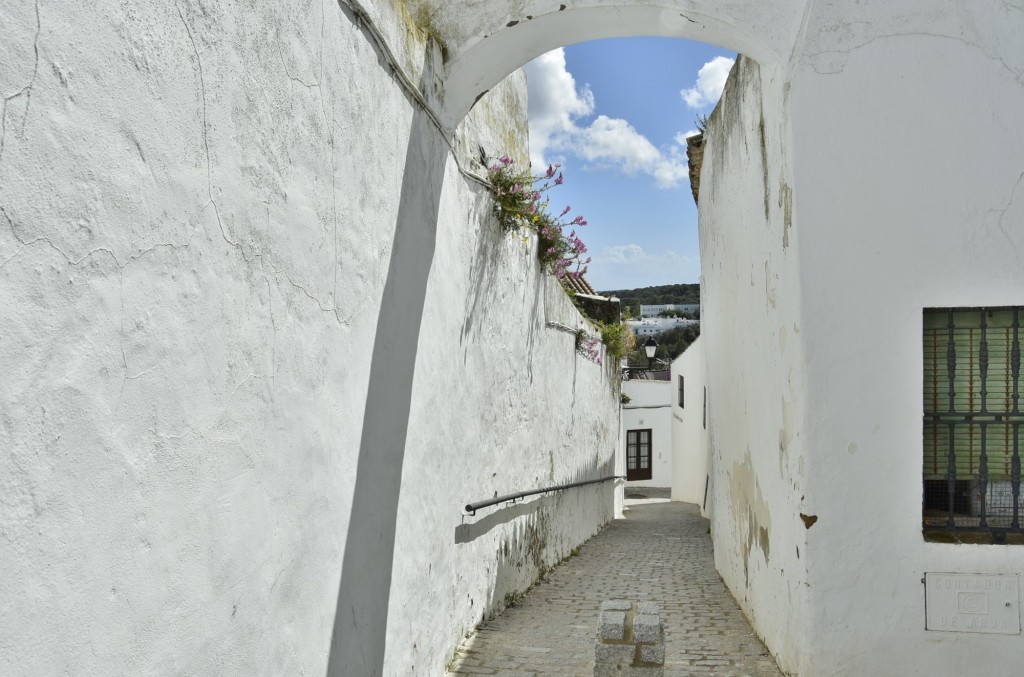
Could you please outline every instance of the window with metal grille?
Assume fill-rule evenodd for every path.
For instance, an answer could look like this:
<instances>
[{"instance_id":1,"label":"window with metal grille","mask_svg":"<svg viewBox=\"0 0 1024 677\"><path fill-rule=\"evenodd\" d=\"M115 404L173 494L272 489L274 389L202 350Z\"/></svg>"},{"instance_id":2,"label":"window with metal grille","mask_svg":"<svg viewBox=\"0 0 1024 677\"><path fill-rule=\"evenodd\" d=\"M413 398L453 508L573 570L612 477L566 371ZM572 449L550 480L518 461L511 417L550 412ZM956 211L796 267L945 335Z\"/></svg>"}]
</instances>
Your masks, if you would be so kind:
<instances>
[{"instance_id":1,"label":"window with metal grille","mask_svg":"<svg viewBox=\"0 0 1024 677\"><path fill-rule=\"evenodd\" d=\"M627 430L627 452L626 456L627 466L627 480L647 480L652 479L651 457L651 429Z\"/></svg>"},{"instance_id":2,"label":"window with metal grille","mask_svg":"<svg viewBox=\"0 0 1024 677\"><path fill-rule=\"evenodd\" d=\"M684 378L681 374L677 376L678 401L678 405L680 408L684 408Z\"/></svg>"},{"instance_id":3,"label":"window with metal grille","mask_svg":"<svg viewBox=\"0 0 1024 677\"><path fill-rule=\"evenodd\" d=\"M1020 426L1024 419L1019 407L1022 306L1007 307L951 308L924 309L923 322L924 374L923 473L923 530L927 540L978 543L1024 543L1024 531L1022 527Z\"/></svg>"}]
</instances>

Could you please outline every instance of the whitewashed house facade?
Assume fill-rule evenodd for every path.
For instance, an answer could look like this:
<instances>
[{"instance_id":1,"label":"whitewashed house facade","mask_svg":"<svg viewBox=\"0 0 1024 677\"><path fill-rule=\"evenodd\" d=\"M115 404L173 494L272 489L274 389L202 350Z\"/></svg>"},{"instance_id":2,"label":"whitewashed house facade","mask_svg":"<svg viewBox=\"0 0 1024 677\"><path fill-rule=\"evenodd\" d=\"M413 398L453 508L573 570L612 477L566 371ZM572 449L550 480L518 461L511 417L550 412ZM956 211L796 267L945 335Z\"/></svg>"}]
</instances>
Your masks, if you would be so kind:
<instances>
[{"instance_id":1,"label":"whitewashed house facade","mask_svg":"<svg viewBox=\"0 0 1024 677\"><path fill-rule=\"evenodd\" d=\"M671 382L663 380L634 378L622 381L622 393L630 399L622 404L623 449L626 483L626 487L647 487L668 488L672 486L672 403Z\"/></svg>"}]
</instances>

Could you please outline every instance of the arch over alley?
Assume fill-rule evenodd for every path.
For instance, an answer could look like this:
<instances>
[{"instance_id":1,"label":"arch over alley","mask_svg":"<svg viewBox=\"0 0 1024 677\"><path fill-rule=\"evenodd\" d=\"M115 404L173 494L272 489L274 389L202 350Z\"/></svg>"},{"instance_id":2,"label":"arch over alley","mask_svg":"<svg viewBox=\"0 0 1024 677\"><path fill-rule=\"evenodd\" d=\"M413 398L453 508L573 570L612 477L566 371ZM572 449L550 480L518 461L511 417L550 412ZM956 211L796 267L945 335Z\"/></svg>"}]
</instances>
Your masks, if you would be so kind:
<instances>
[{"instance_id":1,"label":"arch over alley","mask_svg":"<svg viewBox=\"0 0 1024 677\"><path fill-rule=\"evenodd\" d=\"M783 670L796 675L1010 671L1019 636L928 628L920 581L932 572L1019 576L1024 550L1013 546L925 543L922 537L922 315L925 308L1020 306L1024 280L1024 135L1024 5L951 1L584 0L499 2L404 0L227 4L196 0L124 3L102 0L88 7L21 2L0 6L6 33L0 48L0 361L0 522L1 674L252 674L437 675L466 631L599 529L614 512L611 491L588 487L473 523L473 539L456 536L468 500L615 472L617 374L577 357L574 332L581 319L559 288L494 224L478 151L525 153L525 81L517 67L554 46L613 35L670 35L720 44L743 53L711 126L700 191L710 520L717 570Z\"/></svg>"}]
</instances>

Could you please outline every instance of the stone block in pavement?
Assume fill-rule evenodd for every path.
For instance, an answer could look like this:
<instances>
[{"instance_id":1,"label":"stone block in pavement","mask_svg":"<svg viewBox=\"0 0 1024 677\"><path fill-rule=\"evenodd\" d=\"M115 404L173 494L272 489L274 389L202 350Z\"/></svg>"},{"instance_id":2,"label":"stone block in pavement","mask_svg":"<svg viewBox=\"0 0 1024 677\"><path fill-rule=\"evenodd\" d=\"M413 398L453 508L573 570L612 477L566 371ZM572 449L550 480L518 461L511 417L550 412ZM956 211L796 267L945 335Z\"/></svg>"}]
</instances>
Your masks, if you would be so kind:
<instances>
[{"instance_id":1,"label":"stone block in pavement","mask_svg":"<svg viewBox=\"0 0 1024 677\"><path fill-rule=\"evenodd\" d=\"M654 644L652 645L644 645L640 646L640 660L644 663L650 663L658 665L663 665L665 660L665 648L663 644Z\"/></svg>"},{"instance_id":2,"label":"stone block in pavement","mask_svg":"<svg viewBox=\"0 0 1024 677\"><path fill-rule=\"evenodd\" d=\"M599 625L599 640L623 640L625 637L625 612L619 611L602 611L600 616Z\"/></svg>"},{"instance_id":3,"label":"stone block in pavement","mask_svg":"<svg viewBox=\"0 0 1024 677\"><path fill-rule=\"evenodd\" d=\"M612 611L629 611L632 607L632 603L627 600L608 600L601 603L601 610L603 611L607 610Z\"/></svg>"},{"instance_id":4,"label":"stone block in pavement","mask_svg":"<svg viewBox=\"0 0 1024 677\"><path fill-rule=\"evenodd\" d=\"M659 615L638 613L633 620L633 638L636 643L653 643L661 640L661 624Z\"/></svg>"},{"instance_id":5,"label":"stone block in pavement","mask_svg":"<svg viewBox=\"0 0 1024 677\"><path fill-rule=\"evenodd\" d=\"M632 664L635 657L635 647L632 643L626 644L609 644L599 643L595 645L595 662L598 664L607 664L623 666L627 666Z\"/></svg>"},{"instance_id":6,"label":"stone block in pavement","mask_svg":"<svg viewBox=\"0 0 1024 677\"><path fill-rule=\"evenodd\" d=\"M658 603L654 602L640 602L637 606L637 610L639 614L649 614L660 615L660 607Z\"/></svg>"}]
</instances>

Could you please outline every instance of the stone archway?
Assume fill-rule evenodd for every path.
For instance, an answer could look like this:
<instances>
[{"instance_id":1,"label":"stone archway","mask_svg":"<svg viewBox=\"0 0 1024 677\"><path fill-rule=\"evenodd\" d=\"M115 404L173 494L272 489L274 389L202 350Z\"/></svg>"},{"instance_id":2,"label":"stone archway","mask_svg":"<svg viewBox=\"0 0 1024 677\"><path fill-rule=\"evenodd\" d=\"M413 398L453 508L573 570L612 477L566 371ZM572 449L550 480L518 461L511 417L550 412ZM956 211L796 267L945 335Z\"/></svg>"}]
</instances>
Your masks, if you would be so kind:
<instances>
[{"instance_id":1,"label":"stone archway","mask_svg":"<svg viewBox=\"0 0 1024 677\"><path fill-rule=\"evenodd\" d=\"M12 648L0 661L7 674L238 674L322 672L328 635L352 637L334 650L333 673L360 676L381 673L392 563L417 566L416 557L394 557L398 499L435 490L456 513L460 503L441 481L400 484L405 448L417 371L456 340L420 331L425 304L465 290L469 267L423 294L438 266L438 209L452 211L474 188L453 169L452 134L476 97L526 60L561 43L642 32L702 39L737 49L759 61L722 115L736 142L708 148L700 203L723 209L708 235L718 254L708 291L731 312L705 324L708 387L709 425L718 476L712 499L718 568L785 666L793 674L937 674L987 663L1007 674L1018 637L939 636L925 632L922 573L1024 570L1021 549L929 544L921 541L921 309L1021 305L1024 198L1019 110L1024 109L1024 14L1020 0L992 3L922 0L819 2L808 0L353 0L289 3L124 3L102 0L81 11L70 3L6 3L0 77L0 278L2 381L0 388L0 549L6 556L0 633ZM466 400L487 398L489 382L467 378L438 359L427 376ZM425 672L452 642L434 625L422 631L433 650L401 657L392 673ZM335 598L341 559L348 599ZM461 441L447 430L431 443ZM736 434L716 423L731 414Z\"/></svg>"},{"instance_id":2,"label":"stone archway","mask_svg":"<svg viewBox=\"0 0 1024 677\"><path fill-rule=\"evenodd\" d=\"M583 0L576 2L540 2L524 8L465 7L445 3L430 11L430 35L441 44L437 54L426 53L426 67L417 92L424 97L412 132L422 141L410 140L410 149L432 148L425 161L418 151L407 158L406 177L416 189L403 190L399 214L417 223L397 230L393 249L410 257L390 270L385 294L416 303L404 303L400 313L385 312L394 305L385 302L378 325L378 343L392 340L387 337L402 334L406 353L414 357L424 297L411 292L423 289L432 261L435 222L443 182L434 180L428 189L412 180L423 173L444 174L444 161L455 161L444 145L475 103L497 83L536 56L563 45L601 38L649 35L694 39L726 46L769 64L782 64L799 29L803 3L794 1L770 13L759 3L744 0L725 12L710 2L606 2ZM371 395L367 404L367 423L363 434L330 655L329 676L383 674L392 567L380 564L393 561L406 425L408 420L415 359L395 363L392 350L375 351L371 371ZM376 393L372 384L387 384L388 391Z\"/></svg>"},{"instance_id":3,"label":"stone archway","mask_svg":"<svg viewBox=\"0 0 1024 677\"><path fill-rule=\"evenodd\" d=\"M792 1L765 11L763 4L754 2L734 3L729 9L712 2L602 2L598 0L581 0L574 2L534 2L528 9L510 8L503 12L481 11L470 17L453 7L437 18L438 24L447 28L452 17L457 17L457 36L446 41L448 56L441 84L442 119L453 126L459 123L476 100L509 73L535 57L561 46L595 39L647 35L682 38L715 44L748 56L761 63L782 62L788 57L799 29L803 2Z\"/></svg>"}]
</instances>

